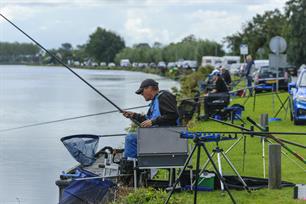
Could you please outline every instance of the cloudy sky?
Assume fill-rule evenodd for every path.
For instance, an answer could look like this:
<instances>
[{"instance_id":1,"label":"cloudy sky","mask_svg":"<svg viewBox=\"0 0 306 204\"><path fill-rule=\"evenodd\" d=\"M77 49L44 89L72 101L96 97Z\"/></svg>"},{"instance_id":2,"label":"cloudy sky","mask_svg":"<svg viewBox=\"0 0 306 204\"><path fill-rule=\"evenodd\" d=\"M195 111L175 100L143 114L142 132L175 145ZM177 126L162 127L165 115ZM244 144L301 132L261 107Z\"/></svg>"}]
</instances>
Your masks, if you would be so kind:
<instances>
[{"instance_id":1,"label":"cloudy sky","mask_svg":"<svg viewBox=\"0 0 306 204\"><path fill-rule=\"evenodd\" d=\"M27 33L47 48L58 48L63 42L70 42L73 46L86 43L90 34L93 33L98 26L115 32L124 38L127 46L130 46L136 43L145 42L152 44L157 41L166 44L179 41L187 35L192 34L199 38L213 40L221 42L224 37L232 34L240 30L243 24L252 19L257 13L261 14L265 11L277 8L282 10L286 0L0 0L0 13L4 15L12 21ZM0 17L0 41L19 42L29 42L29 40Z\"/></svg>"}]
</instances>

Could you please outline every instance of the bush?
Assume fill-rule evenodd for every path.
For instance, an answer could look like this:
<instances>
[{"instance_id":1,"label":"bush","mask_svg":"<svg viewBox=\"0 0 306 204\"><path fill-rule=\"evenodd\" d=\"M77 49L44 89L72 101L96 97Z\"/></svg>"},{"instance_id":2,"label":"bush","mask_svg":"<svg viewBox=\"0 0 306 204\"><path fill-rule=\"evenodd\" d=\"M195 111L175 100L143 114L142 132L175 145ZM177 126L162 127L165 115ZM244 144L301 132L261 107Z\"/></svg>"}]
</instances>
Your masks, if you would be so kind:
<instances>
[{"instance_id":1,"label":"bush","mask_svg":"<svg viewBox=\"0 0 306 204\"><path fill-rule=\"evenodd\" d=\"M168 195L165 191L157 190L150 188L146 189L138 189L135 191L131 193L130 193L125 197L119 198L121 199L117 201L112 204L159 204L164 203L168 196ZM178 198L174 199L171 199L169 203L172 204L180 204L184 203L182 199L183 198Z\"/></svg>"},{"instance_id":2,"label":"bush","mask_svg":"<svg viewBox=\"0 0 306 204\"><path fill-rule=\"evenodd\" d=\"M198 87L198 82L201 81L205 80L208 75L208 74L212 72L213 68L212 66L206 66L200 68L195 72L193 72L185 76L180 80L181 84L181 88L180 95L189 97L192 96L193 92L200 89Z\"/></svg>"}]
</instances>

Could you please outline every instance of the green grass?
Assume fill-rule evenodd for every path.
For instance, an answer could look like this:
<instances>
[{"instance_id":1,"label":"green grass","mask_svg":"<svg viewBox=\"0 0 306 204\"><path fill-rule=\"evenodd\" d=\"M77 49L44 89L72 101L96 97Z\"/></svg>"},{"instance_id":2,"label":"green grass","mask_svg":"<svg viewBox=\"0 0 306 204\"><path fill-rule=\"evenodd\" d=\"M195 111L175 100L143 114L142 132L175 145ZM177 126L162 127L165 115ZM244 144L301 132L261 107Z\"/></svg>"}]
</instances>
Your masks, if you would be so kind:
<instances>
[{"instance_id":1,"label":"green grass","mask_svg":"<svg viewBox=\"0 0 306 204\"><path fill-rule=\"evenodd\" d=\"M243 141L241 140L227 155L235 166L240 174L244 176L248 176L263 177L262 145L259 138L247 136L246 149L245 170L242 172L242 165ZM255 191L249 194L244 191L231 191L238 202L239 203L273 203L277 204L284 203L300 203L301 201L292 200L293 194L293 188L284 188L280 190L275 190L263 189ZM249 116L253 119L258 122L261 114L268 113L269 117L273 117L276 112L280 107L280 103L275 95L256 95L255 108L253 112L253 107L254 97L250 97L245 105L246 109L242 115L243 120L247 121L245 117ZM297 183L306 183L306 173L291 160L292 159L306 169L306 165L282 148L283 151L288 154L289 159L282 154L282 180ZM282 118L282 121L273 122L269 123L270 131L297 132L306 132L306 126L294 126L292 121L290 121L290 115L289 110L285 118L286 113L283 108L278 117ZM198 131L237 131L237 129L211 121L206 121L204 122L196 122L191 130ZM205 192L201 192L199 196L199 200L202 203L232 203L228 195L222 196L219 191L209 193ZM306 136L279 135L278 137L306 145ZM222 158L223 172L226 174L234 174L234 173ZM287 145L292 149L300 154L301 156L306 157L306 150L301 148ZM188 193L183 194L175 194L174 198L182 196L188 198L186 203L192 203L193 195ZM225 150L229 148L236 140L231 141L225 141L218 144ZM267 142L265 147L266 165L266 176L268 176L268 146ZM231 104L238 103L243 104L247 98L241 98L232 101ZM288 95L286 92L278 95L284 101ZM207 158L204 154L201 157L201 163L205 162ZM210 150L216 145L208 142L208 146ZM240 125L241 122L235 120L235 124ZM251 124L247 123L246 127L249 128Z\"/></svg>"},{"instance_id":2,"label":"green grass","mask_svg":"<svg viewBox=\"0 0 306 204\"><path fill-rule=\"evenodd\" d=\"M242 170L243 152L243 140L240 141L227 155L238 171L243 176L263 177L262 145L260 142L260 138L247 136L246 139L246 148L245 171ZM302 201L293 200L293 188L286 187L279 190L264 189L253 191L250 194L245 191L230 190L238 203L262 203L277 204L300 203L306 203ZM253 112L253 104L254 98L250 97L245 105L246 110L242 113L242 118L247 122L246 117L249 116L253 119L258 122L261 114L268 113L272 118L280 106L280 103L275 95L257 95L256 98L255 109ZM283 148L281 149L288 154L289 159L282 154L282 180L297 183L306 183L306 172L297 166L292 160L300 164L306 170L306 165L302 162L294 157ZM283 108L278 117L282 118L282 121L274 122L269 123L270 131L299 132L306 132L306 126L294 126L292 121L290 121L290 117L289 110L286 119L285 116L285 111ZM195 131L238 131L238 130L213 121L192 121L190 130ZM231 203L229 196L225 193L222 195L221 191L215 191L213 192L200 192L198 195L198 203ZM171 200L184 204L193 203L193 193L183 192L185 193L175 193ZM302 144L306 145L306 136L280 135L276 135L278 137L296 142ZM234 175L234 173L224 160L222 159L223 174ZM225 150L238 140L232 140L228 141L223 141L218 144ZM306 150L301 148L287 145L292 149L304 157L306 157ZM265 147L266 163L266 176L268 176L268 146L267 142ZM241 98L232 100L231 104L238 103L243 104L246 99L244 98ZM288 95L287 93L281 93L279 95L283 101L285 100ZM207 159L202 150L201 161L202 165ZM214 143L207 143L207 147L211 151L215 145ZM239 125L242 123L235 120L235 124ZM249 128L251 124L247 123L245 127ZM192 161L195 165L195 156ZM211 170L213 168L209 166Z\"/></svg>"}]
</instances>

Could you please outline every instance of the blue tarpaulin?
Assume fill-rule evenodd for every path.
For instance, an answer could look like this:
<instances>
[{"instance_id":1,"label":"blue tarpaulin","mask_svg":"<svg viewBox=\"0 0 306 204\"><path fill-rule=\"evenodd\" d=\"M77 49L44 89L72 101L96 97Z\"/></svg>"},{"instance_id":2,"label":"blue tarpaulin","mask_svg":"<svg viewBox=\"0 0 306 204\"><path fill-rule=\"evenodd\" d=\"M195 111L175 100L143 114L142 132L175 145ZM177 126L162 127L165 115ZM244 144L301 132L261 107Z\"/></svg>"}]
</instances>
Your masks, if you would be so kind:
<instances>
[{"instance_id":1,"label":"blue tarpaulin","mask_svg":"<svg viewBox=\"0 0 306 204\"><path fill-rule=\"evenodd\" d=\"M93 178L94 179L75 180L71 182L69 186L65 188L63 193L62 198L59 204L100 204L104 203L107 192L108 194L109 189L115 186L115 184L111 181L107 180L103 181L101 179ZM77 170L82 172L81 174L83 178L89 178L96 175L92 173L79 169Z\"/></svg>"}]
</instances>

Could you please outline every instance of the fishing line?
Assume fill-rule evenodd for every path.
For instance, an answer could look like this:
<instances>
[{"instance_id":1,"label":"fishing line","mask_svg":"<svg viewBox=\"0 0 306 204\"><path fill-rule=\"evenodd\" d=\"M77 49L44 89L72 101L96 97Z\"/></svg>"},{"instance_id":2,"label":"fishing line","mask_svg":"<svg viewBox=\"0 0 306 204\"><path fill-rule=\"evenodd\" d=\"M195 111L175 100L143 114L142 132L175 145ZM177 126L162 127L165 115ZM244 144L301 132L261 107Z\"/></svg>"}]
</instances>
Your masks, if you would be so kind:
<instances>
[{"instance_id":1,"label":"fishing line","mask_svg":"<svg viewBox=\"0 0 306 204\"><path fill-rule=\"evenodd\" d=\"M49 121L37 123L31 124L26 125L17 127L2 129L0 129L0 132L7 132L9 131L21 129L31 127L39 126L49 124L66 121L78 119L95 116L101 115L118 112L120 110L113 110L111 111L101 112L99 113L91 114L80 116L72 117L61 119ZM141 108L148 107L148 105L143 105L145 106L140 106L129 108L123 109L125 110L129 110Z\"/></svg>"},{"instance_id":2,"label":"fishing line","mask_svg":"<svg viewBox=\"0 0 306 204\"><path fill-rule=\"evenodd\" d=\"M103 112L92 114L85 115L79 116L71 117L60 119L49 121L42 122L30 124L22 126L14 127L12 128L0 129L0 132L8 132L14 130L23 129L25 128L39 126L44 125L61 122L78 119L95 116L101 115L118 112L119 110L115 109L117 110L114 110ZM149 107L149 105L142 105L144 106L140 106L128 108L122 109L125 110L129 110L141 108ZM180 102L184 100L191 100L191 97L190 99L186 99L178 100L178 102ZM202 98L200 97L199 97L197 98Z\"/></svg>"},{"instance_id":3,"label":"fishing line","mask_svg":"<svg viewBox=\"0 0 306 204\"><path fill-rule=\"evenodd\" d=\"M42 49L52 57L59 63L69 70L72 73L87 85L92 89L106 100L116 108L122 113L123 113L123 110L108 98L93 86L78 74L74 71L68 66L63 62L56 56L50 52L44 47L34 39L26 33L20 28L8 19L2 14L0 12L0 16L2 17L14 27L22 33L32 41L38 46ZM139 126L140 126L139 122L131 118L130 118L131 120Z\"/></svg>"}]
</instances>

